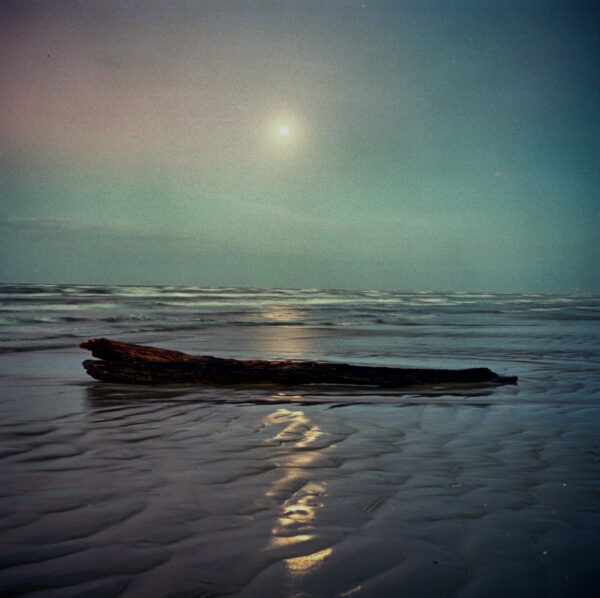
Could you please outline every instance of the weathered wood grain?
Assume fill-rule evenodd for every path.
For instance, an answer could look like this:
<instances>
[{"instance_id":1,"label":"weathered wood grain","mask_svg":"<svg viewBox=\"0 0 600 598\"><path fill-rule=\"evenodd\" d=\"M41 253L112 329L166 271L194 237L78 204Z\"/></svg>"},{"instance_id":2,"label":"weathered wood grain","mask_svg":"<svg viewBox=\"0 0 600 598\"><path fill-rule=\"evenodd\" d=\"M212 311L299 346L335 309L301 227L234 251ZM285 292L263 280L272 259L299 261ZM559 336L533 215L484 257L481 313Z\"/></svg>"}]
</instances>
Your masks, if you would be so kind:
<instances>
[{"instance_id":1,"label":"weathered wood grain","mask_svg":"<svg viewBox=\"0 0 600 598\"><path fill-rule=\"evenodd\" d=\"M175 351L114 341L104 338L92 338L79 346L90 351L99 360L84 360L83 365L89 375L101 381L141 384L196 384L219 385L272 384L291 386L310 384L365 385L396 388L429 385L449 384L454 385L485 384L515 384L518 378L499 375L487 368L475 368L458 370L380 367L316 361L293 361L239 360L205 356L195 356Z\"/></svg>"}]
</instances>

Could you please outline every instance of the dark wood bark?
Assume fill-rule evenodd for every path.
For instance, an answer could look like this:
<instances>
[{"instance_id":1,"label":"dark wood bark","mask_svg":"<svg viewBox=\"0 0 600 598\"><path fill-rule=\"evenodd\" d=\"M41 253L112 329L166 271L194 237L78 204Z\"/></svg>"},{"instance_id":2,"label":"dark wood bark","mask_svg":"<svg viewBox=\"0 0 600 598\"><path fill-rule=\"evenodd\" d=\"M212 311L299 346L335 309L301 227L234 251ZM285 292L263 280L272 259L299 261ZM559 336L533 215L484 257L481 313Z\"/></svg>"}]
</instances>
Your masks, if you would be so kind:
<instances>
[{"instance_id":1,"label":"dark wood bark","mask_svg":"<svg viewBox=\"0 0 600 598\"><path fill-rule=\"evenodd\" d=\"M475 368L458 370L436 369L425 369L359 366L349 364L311 361L279 361L251 360L245 361L207 356L193 356L181 352L145 346L129 344L102 338L92 338L79 346L90 351L99 360L85 360L83 365L89 375L101 381L141 384L195 384L218 385L257 384L298 385L312 384L367 385L386 387L406 387L445 384L459 385L472 384L515 384L518 378L499 375L487 368Z\"/></svg>"}]
</instances>

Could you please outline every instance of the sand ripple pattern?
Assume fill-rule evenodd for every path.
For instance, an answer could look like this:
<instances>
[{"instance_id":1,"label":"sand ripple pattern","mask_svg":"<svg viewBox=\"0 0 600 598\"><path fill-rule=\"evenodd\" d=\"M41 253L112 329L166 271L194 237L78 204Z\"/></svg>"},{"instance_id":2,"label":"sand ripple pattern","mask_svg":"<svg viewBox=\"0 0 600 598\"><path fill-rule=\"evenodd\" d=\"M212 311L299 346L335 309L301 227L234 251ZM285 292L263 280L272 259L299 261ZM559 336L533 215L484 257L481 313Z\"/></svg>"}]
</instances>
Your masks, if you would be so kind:
<instances>
[{"instance_id":1,"label":"sand ripple pattern","mask_svg":"<svg viewBox=\"0 0 600 598\"><path fill-rule=\"evenodd\" d=\"M0 426L2 452L0 458L0 594L4 596L395 596L399 592L414 596L577 596L597 575L600 525L598 407L524 404L398 402L394 404L293 403L267 402L228 401L226 396L177 395L171 391L141 399L141 392L88 386L85 409L44 423L12 422Z\"/></svg>"}]
</instances>

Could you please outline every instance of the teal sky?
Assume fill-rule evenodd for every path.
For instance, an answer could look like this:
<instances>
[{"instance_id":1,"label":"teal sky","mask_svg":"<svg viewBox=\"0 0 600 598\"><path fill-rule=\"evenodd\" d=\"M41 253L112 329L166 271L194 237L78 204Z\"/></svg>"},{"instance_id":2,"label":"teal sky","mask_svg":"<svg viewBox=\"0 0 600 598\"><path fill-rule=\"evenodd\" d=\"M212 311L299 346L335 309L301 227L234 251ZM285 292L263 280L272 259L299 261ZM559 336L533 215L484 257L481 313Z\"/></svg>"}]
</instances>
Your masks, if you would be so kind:
<instances>
[{"instance_id":1,"label":"teal sky","mask_svg":"<svg viewBox=\"0 0 600 598\"><path fill-rule=\"evenodd\" d=\"M596 2L462 1L173 1L97 0L65 2L40 0L0 3L0 281L223 286L361 288L416 290L570 292L600 292L600 4Z\"/></svg>"}]
</instances>

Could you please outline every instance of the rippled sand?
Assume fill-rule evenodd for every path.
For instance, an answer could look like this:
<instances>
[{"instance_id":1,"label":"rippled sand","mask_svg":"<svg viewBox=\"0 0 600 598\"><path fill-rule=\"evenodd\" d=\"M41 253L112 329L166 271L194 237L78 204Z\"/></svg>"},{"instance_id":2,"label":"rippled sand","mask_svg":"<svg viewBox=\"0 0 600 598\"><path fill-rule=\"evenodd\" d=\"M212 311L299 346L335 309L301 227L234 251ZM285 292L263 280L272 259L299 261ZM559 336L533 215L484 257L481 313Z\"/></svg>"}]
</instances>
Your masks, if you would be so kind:
<instances>
[{"instance_id":1,"label":"rippled sand","mask_svg":"<svg viewBox=\"0 0 600 598\"><path fill-rule=\"evenodd\" d=\"M530 398L544 392L541 379L523 378L519 387L471 391L457 396L440 391L408 395L361 390L304 388L283 392L272 389L153 389L86 382L80 373L74 383L12 377L2 387L8 397L0 412L0 594L42 596L248 596L318 597L477 596L595 596L600 558L600 408L591 399L598 394L598 382L577 388L575 380L566 381L574 396L550 394L546 403Z\"/></svg>"}]
</instances>

